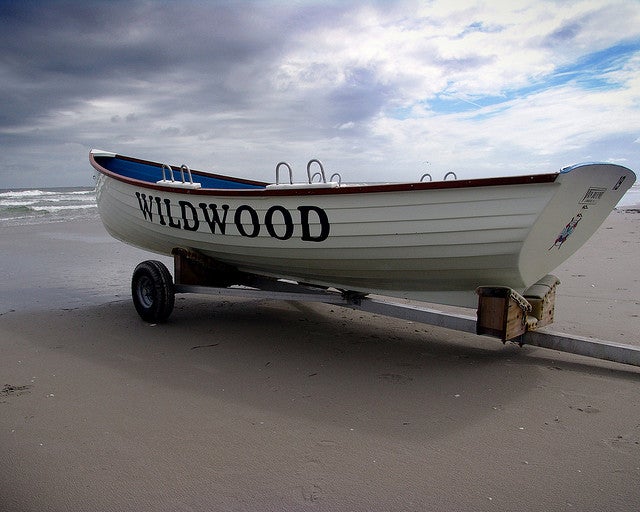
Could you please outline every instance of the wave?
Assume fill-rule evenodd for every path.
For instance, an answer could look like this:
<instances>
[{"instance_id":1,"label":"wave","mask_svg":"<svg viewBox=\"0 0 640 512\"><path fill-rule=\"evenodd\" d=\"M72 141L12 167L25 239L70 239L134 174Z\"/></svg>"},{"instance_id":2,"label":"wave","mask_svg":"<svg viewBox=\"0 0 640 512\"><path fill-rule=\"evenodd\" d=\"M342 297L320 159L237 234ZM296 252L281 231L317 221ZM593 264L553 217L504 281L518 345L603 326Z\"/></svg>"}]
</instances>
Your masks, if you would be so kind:
<instances>
[{"instance_id":1,"label":"wave","mask_svg":"<svg viewBox=\"0 0 640 512\"><path fill-rule=\"evenodd\" d=\"M45 190L35 189L13 190L4 190L0 192L0 198L23 198L27 197L32 198L52 196L95 196L95 189L84 188L82 189L75 188L73 189L53 189Z\"/></svg>"},{"instance_id":2,"label":"wave","mask_svg":"<svg viewBox=\"0 0 640 512\"><path fill-rule=\"evenodd\" d=\"M37 200L26 200L24 197L20 198L8 198L10 199L0 198L0 207L7 206L14 206L38 204L43 204L67 202L72 204L95 203L95 196L70 196L72 197L66 196L54 197L42 197Z\"/></svg>"},{"instance_id":3,"label":"wave","mask_svg":"<svg viewBox=\"0 0 640 512\"><path fill-rule=\"evenodd\" d=\"M37 190L23 190L11 191L13 190L8 191L0 192L0 198L7 197L13 198L24 197L38 197L56 194L52 191L44 191L36 189Z\"/></svg>"},{"instance_id":4,"label":"wave","mask_svg":"<svg viewBox=\"0 0 640 512\"><path fill-rule=\"evenodd\" d=\"M636 182L625 194L618 203L618 207L624 207L635 206L640 205L640 182Z\"/></svg>"},{"instance_id":5,"label":"wave","mask_svg":"<svg viewBox=\"0 0 640 512\"><path fill-rule=\"evenodd\" d=\"M85 205L74 205L52 206L31 206L30 209L37 212L42 212L40 211L49 212L59 212L69 210L97 209L97 204L87 204Z\"/></svg>"},{"instance_id":6,"label":"wave","mask_svg":"<svg viewBox=\"0 0 640 512\"><path fill-rule=\"evenodd\" d=\"M72 188L8 190L0 191L0 226L33 224L38 223L58 222L69 220L97 217L97 207L95 199L95 189L83 187Z\"/></svg>"},{"instance_id":7,"label":"wave","mask_svg":"<svg viewBox=\"0 0 640 512\"><path fill-rule=\"evenodd\" d=\"M17 201L10 201L0 200L0 209L5 208L10 208L24 206L28 206L34 203L33 202Z\"/></svg>"},{"instance_id":8,"label":"wave","mask_svg":"<svg viewBox=\"0 0 640 512\"><path fill-rule=\"evenodd\" d=\"M17 205L8 205L10 206L0 208L0 215L4 215L6 213L12 214L19 213L28 213L34 211L32 207L28 205L21 205L15 204Z\"/></svg>"}]
</instances>

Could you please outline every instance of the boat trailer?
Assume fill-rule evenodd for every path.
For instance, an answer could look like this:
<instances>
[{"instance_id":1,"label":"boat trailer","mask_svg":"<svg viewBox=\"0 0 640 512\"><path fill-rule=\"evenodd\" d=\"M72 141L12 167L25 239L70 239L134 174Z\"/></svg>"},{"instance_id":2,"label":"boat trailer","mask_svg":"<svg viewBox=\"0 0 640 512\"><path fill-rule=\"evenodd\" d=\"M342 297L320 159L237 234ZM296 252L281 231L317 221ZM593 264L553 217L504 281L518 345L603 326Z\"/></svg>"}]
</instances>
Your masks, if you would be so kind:
<instances>
[{"instance_id":1,"label":"boat trailer","mask_svg":"<svg viewBox=\"0 0 640 512\"><path fill-rule=\"evenodd\" d=\"M477 316L449 313L414 303L406 303L384 297L371 296L351 291L342 291L245 273L198 253L182 249L173 249L175 284L167 267L160 261L150 260L140 263L134 271L131 284L134 306L143 320L153 323L166 321L173 310L176 293L206 294L216 296L232 296L257 299L323 303L384 316L480 335L490 336L522 345L530 345L640 367L640 346L630 345L539 329L553 323L555 293L559 280L550 274L521 294L509 288L496 286L479 287L476 291L478 295Z\"/></svg>"}]
</instances>

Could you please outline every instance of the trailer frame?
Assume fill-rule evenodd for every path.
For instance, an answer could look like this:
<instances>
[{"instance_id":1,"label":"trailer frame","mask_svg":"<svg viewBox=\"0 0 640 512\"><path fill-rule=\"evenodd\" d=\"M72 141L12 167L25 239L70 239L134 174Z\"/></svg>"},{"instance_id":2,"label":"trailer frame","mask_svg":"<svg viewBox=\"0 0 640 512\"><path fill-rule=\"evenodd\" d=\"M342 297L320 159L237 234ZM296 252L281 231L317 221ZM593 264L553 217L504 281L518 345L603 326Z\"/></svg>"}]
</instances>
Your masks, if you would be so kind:
<instances>
[{"instance_id":1,"label":"trailer frame","mask_svg":"<svg viewBox=\"0 0 640 512\"><path fill-rule=\"evenodd\" d=\"M508 340L521 346L528 345L634 366L640 366L640 346L619 343L548 330L545 326L553 321L556 279L547 294L537 301L542 303L541 310L537 315L544 318L541 322L527 314L531 312L531 303L512 289L501 287L483 287L478 289L479 301L476 316L440 311L425 303L403 302L388 297L367 295L351 291L344 291L240 272L236 269L210 260L203 260L200 255L178 248L174 253L175 284L169 271L162 262L151 260L140 263L134 271L132 281L132 298L137 311L144 320L151 322L162 322L168 318L174 307L175 294L203 294L221 297L231 296L262 300L273 300L322 303L472 334L499 337L505 344Z\"/></svg>"}]
</instances>

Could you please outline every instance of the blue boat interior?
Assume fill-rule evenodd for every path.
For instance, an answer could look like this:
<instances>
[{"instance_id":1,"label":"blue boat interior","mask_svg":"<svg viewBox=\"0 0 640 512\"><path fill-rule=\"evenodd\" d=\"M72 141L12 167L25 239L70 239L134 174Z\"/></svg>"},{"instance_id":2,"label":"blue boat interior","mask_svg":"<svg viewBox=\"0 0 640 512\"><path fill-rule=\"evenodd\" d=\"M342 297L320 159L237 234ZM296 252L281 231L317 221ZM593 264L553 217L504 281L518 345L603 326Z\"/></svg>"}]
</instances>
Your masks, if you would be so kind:
<instances>
[{"instance_id":1,"label":"blue boat interior","mask_svg":"<svg viewBox=\"0 0 640 512\"><path fill-rule=\"evenodd\" d=\"M155 183L163 179L162 166L149 164L139 161L134 161L117 157L106 157L96 156L96 161L103 167L116 174L129 178L151 183ZM264 189L265 185L219 176L214 176L192 172L192 178L194 182L200 183L202 188L221 189ZM176 180L181 180L181 171L174 168L173 173ZM188 179L185 172L185 179ZM169 174L166 170L164 174ZM169 180L169 175L165 177Z\"/></svg>"}]
</instances>

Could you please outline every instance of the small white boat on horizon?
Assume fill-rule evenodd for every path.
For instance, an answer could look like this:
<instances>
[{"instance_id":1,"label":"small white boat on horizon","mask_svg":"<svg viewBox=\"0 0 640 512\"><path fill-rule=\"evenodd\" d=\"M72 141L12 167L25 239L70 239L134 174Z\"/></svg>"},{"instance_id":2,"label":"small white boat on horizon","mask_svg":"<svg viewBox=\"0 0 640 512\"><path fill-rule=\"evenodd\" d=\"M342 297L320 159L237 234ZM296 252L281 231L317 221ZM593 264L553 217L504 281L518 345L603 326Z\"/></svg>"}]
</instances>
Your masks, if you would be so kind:
<instances>
[{"instance_id":1,"label":"small white boat on horizon","mask_svg":"<svg viewBox=\"0 0 640 512\"><path fill-rule=\"evenodd\" d=\"M476 288L493 284L522 291L558 267L592 236L635 180L635 174L623 166L606 163L581 163L554 173L496 178L379 184L341 184L339 177L326 179L320 163L313 160L305 183L280 182L279 175L273 184L219 175L151 162L94 149L90 153L90 162L97 172L97 198L99 213L108 232L121 241L160 254L170 255L178 249L195 253L244 273L278 278L366 294L376 294L444 304L472 307L477 303ZM319 182L310 174L313 164L318 167ZM281 162L276 171L288 167Z\"/></svg>"}]
</instances>

